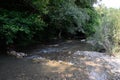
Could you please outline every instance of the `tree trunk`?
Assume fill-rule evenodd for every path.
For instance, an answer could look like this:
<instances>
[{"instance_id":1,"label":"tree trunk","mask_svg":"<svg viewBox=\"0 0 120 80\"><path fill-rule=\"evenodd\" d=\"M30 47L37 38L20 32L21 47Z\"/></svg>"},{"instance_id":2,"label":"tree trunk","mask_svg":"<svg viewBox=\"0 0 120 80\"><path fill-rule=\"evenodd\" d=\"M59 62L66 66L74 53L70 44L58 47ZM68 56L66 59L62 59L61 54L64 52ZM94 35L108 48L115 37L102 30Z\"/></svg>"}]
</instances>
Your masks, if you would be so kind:
<instances>
[{"instance_id":1,"label":"tree trunk","mask_svg":"<svg viewBox=\"0 0 120 80\"><path fill-rule=\"evenodd\" d=\"M58 36L59 39L63 38L61 37L62 31L63 30L60 30Z\"/></svg>"}]
</instances>

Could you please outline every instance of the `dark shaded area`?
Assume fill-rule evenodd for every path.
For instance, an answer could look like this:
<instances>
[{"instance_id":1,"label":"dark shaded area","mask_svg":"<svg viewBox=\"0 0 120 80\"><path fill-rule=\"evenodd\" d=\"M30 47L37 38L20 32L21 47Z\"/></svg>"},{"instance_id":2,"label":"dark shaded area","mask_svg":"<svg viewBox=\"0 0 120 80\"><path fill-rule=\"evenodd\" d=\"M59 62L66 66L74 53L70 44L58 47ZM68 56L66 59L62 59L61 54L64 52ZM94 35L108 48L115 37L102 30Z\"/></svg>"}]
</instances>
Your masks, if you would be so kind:
<instances>
[{"instance_id":1,"label":"dark shaded area","mask_svg":"<svg viewBox=\"0 0 120 80\"><path fill-rule=\"evenodd\" d=\"M5 53L6 53L7 49L6 40L4 39L0 39L0 54Z\"/></svg>"},{"instance_id":2,"label":"dark shaded area","mask_svg":"<svg viewBox=\"0 0 120 80\"><path fill-rule=\"evenodd\" d=\"M38 12L38 10L33 6L32 6L30 2L27 1L29 0L0 0L0 8L8 9L9 10L20 11L25 12L23 11L28 11L34 13L34 12Z\"/></svg>"}]
</instances>

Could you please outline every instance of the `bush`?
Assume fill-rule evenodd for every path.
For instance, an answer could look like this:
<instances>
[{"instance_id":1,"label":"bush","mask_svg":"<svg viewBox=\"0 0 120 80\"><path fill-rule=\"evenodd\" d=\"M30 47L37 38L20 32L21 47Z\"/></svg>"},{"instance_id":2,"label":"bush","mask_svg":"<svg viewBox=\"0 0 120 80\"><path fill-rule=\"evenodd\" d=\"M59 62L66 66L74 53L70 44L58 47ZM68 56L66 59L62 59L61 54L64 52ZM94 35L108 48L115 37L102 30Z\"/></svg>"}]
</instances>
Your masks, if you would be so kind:
<instances>
[{"instance_id":1,"label":"bush","mask_svg":"<svg viewBox=\"0 0 120 80\"><path fill-rule=\"evenodd\" d=\"M96 28L96 32L94 36L94 38L97 42L100 46L101 45L106 49L107 53L113 54L115 55L120 53L120 22L119 24L120 20L120 10L118 9L109 9L103 8L102 10L102 14L99 15L101 15L100 24L99 26L95 27ZM100 10L99 12L101 13Z\"/></svg>"},{"instance_id":2,"label":"bush","mask_svg":"<svg viewBox=\"0 0 120 80\"><path fill-rule=\"evenodd\" d=\"M29 14L26 12L23 13L23 12L10 11L2 9L0 9L0 38L1 40L5 40L5 44L7 44L7 45L15 43L20 44L24 44L32 40L34 36L35 35L44 28L45 24L41 18L41 17L36 14Z\"/></svg>"}]
</instances>

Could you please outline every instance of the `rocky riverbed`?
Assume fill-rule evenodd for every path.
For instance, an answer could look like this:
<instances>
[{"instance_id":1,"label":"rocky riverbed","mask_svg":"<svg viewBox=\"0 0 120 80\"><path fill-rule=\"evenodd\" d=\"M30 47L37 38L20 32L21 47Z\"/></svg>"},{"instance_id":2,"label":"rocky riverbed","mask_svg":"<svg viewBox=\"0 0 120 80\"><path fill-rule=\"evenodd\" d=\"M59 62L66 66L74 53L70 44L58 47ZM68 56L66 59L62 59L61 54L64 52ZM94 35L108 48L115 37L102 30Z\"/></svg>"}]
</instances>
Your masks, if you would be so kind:
<instances>
[{"instance_id":1,"label":"rocky riverbed","mask_svg":"<svg viewBox=\"0 0 120 80\"><path fill-rule=\"evenodd\" d=\"M27 56L22 58L17 59L16 57L12 56L1 55L0 58L0 80L120 80L120 58L110 56L104 53L95 52L90 44L88 44L78 41L69 40L69 41L64 42L60 43L52 44L41 46L37 46L37 47L26 50Z\"/></svg>"}]
</instances>

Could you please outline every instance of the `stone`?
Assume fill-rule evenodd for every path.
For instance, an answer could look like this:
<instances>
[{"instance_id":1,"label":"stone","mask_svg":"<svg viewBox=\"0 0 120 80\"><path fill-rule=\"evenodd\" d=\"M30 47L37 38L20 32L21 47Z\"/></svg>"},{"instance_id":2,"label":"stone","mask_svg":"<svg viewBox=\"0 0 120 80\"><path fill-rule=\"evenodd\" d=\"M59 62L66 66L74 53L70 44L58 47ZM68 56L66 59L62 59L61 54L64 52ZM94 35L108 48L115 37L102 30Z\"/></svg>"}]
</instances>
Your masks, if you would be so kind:
<instances>
[{"instance_id":1,"label":"stone","mask_svg":"<svg viewBox=\"0 0 120 80\"><path fill-rule=\"evenodd\" d=\"M7 54L10 55L15 56L17 58L22 58L28 55L26 54L21 52L17 52L13 50L14 51L8 51Z\"/></svg>"}]
</instances>

